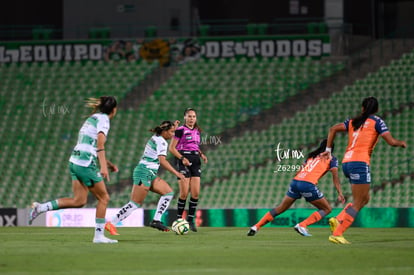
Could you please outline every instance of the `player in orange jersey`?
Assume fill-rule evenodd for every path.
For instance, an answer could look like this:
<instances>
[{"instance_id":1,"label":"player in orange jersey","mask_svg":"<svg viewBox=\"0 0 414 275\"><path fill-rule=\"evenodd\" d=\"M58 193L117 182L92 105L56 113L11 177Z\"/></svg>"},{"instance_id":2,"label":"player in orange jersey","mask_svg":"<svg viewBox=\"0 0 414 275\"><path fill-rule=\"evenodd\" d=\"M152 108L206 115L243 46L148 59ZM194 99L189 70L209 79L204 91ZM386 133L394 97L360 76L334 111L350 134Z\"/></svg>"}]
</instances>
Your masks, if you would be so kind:
<instances>
[{"instance_id":1,"label":"player in orange jersey","mask_svg":"<svg viewBox=\"0 0 414 275\"><path fill-rule=\"evenodd\" d=\"M327 141L325 138L321 143L318 149L310 152L301 170L295 176L290 185L289 189L281 203L275 208L270 211L263 216L260 221L250 228L247 234L249 236L254 236L260 228L273 220L277 216L289 209L294 202L302 197L319 209L311 214L308 218L294 226L294 229L303 236L311 236L307 229L307 226L317 222L330 213L332 209L329 203L317 186L318 181L327 171L331 171L333 179L333 182L338 193L338 200L343 203L345 202L342 192L338 175L338 161L333 155L328 159L319 157L319 154L323 153L326 148Z\"/></svg>"},{"instance_id":2,"label":"player in orange jersey","mask_svg":"<svg viewBox=\"0 0 414 275\"><path fill-rule=\"evenodd\" d=\"M326 157L330 157L331 152L330 148L334 141L337 132L348 132L348 143L342 163L345 176L350 180L353 198L353 203L348 204L339 214L336 218L331 218L329 221L331 228L332 234L329 238L330 242L341 244L350 244L342 235L351 225L358 213L369 201L369 193L371 180L370 169L370 157L380 135L390 146L407 147L406 142L393 138L384 121L379 117L374 115L378 110L378 100L374 97L366 97L362 103L362 111L360 115L352 119L348 119L343 123L336 124L330 128L328 138L326 152L321 155Z\"/></svg>"}]
</instances>

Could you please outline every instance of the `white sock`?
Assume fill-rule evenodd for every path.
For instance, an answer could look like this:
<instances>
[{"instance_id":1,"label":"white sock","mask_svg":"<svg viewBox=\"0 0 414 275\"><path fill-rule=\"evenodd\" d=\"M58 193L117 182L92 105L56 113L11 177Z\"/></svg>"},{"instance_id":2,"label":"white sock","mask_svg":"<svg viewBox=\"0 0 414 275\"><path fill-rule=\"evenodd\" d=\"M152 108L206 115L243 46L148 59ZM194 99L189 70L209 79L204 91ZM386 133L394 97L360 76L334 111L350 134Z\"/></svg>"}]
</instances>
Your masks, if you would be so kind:
<instances>
[{"instance_id":1,"label":"white sock","mask_svg":"<svg viewBox=\"0 0 414 275\"><path fill-rule=\"evenodd\" d=\"M95 238L103 237L104 235L105 219L97 218L96 217L95 234Z\"/></svg>"},{"instance_id":2,"label":"white sock","mask_svg":"<svg viewBox=\"0 0 414 275\"><path fill-rule=\"evenodd\" d=\"M51 202L42 203L38 205L38 209L37 210L41 213L46 212L52 210L53 210L52 202L50 201Z\"/></svg>"},{"instance_id":3,"label":"white sock","mask_svg":"<svg viewBox=\"0 0 414 275\"><path fill-rule=\"evenodd\" d=\"M134 211L140 207L140 205L139 204L132 201L129 201L127 204L122 207L116 215L112 218L111 222L115 225L126 218Z\"/></svg>"},{"instance_id":4,"label":"white sock","mask_svg":"<svg viewBox=\"0 0 414 275\"><path fill-rule=\"evenodd\" d=\"M161 196L158 203L156 212L153 219L157 221L160 221L162 217L162 216L168 208L171 201L173 197L173 193L168 193L168 194Z\"/></svg>"}]
</instances>

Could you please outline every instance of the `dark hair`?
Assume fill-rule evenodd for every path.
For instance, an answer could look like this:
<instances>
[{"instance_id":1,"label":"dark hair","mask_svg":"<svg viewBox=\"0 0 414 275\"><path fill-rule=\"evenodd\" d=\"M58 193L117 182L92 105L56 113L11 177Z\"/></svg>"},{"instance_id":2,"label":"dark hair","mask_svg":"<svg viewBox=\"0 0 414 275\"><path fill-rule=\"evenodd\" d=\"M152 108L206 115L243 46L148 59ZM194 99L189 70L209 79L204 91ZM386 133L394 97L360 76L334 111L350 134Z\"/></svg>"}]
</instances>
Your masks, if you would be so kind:
<instances>
[{"instance_id":1,"label":"dark hair","mask_svg":"<svg viewBox=\"0 0 414 275\"><path fill-rule=\"evenodd\" d=\"M374 97L368 97L363 100L362 105L363 109L362 113L358 116L352 119L352 125L354 129L355 130L359 129L364 123L369 116L376 113L378 111L378 107L379 105L377 99Z\"/></svg>"},{"instance_id":2,"label":"dark hair","mask_svg":"<svg viewBox=\"0 0 414 275\"><path fill-rule=\"evenodd\" d=\"M163 121L160 125L155 127L156 128L150 129L150 132L152 132L156 134L157 136L162 135L160 134L164 131L170 130L173 126L174 128L174 123L166 120L167 121Z\"/></svg>"},{"instance_id":3,"label":"dark hair","mask_svg":"<svg viewBox=\"0 0 414 275\"><path fill-rule=\"evenodd\" d=\"M109 115L113 110L113 109L117 107L117 100L112 96L102 96L99 98L89 98L87 101L87 106L93 108L93 113L97 112L98 110L101 112Z\"/></svg>"},{"instance_id":4,"label":"dark hair","mask_svg":"<svg viewBox=\"0 0 414 275\"><path fill-rule=\"evenodd\" d=\"M307 158L314 158L320 154L324 152L325 152L327 144L327 139L322 140L322 141L317 149L309 153ZM331 149L331 153L333 153L334 149L334 144L333 142Z\"/></svg>"},{"instance_id":5,"label":"dark hair","mask_svg":"<svg viewBox=\"0 0 414 275\"><path fill-rule=\"evenodd\" d=\"M189 111L193 111L197 114L196 110L192 108L187 108L184 112L184 117ZM201 134L202 130L200 126L199 126L197 122L194 124L194 128L198 129L198 130Z\"/></svg>"}]
</instances>

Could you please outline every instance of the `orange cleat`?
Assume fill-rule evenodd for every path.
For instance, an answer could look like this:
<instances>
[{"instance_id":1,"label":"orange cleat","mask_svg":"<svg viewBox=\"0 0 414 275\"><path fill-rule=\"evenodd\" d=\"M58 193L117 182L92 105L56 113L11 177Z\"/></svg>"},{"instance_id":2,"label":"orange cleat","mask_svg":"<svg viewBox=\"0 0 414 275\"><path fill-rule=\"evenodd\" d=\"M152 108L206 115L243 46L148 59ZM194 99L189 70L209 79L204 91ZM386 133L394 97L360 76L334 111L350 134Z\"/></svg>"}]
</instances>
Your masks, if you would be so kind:
<instances>
[{"instance_id":1,"label":"orange cleat","mask_svg":"<svg viewBox=\"0 0 414 275\"><path fill-rule=\"evenodd\" d=\"M105 230L107 230L110 234L111 235L120 235L117 231L116 227L111 222L107 222L105 225Z\"/></svg>"}]
</instances>

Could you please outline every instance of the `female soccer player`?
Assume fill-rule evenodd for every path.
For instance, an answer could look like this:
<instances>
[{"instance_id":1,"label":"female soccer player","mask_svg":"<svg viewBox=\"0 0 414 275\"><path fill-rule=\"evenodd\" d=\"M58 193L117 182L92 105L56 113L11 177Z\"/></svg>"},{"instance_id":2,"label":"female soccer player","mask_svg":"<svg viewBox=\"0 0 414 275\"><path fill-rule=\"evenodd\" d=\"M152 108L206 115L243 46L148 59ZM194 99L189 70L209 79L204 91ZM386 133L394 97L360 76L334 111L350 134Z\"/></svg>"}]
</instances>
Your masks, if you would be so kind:
<instances>
[{"instance_id":1,"label":"female soccer player","mask_svg":"<svg viewBox=\"0 0 414 275\"><path fill-rule=\"evenodd\" d=\"M384 121L379 117L374 115L378 110L378 100L374 97L366 97L362 103L362 111L360 115L354 118L346 120L344 123L337 124L331 127L329 131L326 152L322 155L330 156L331 148L337 132L348 132L348 143L342 163L345 176L350 180L353 198L353 203L348 204L339 214L336 218L331 218L329 221L331 228L333 234L329 237L329 241L340 244L350 244L343 236L343 233L349 228L360 210L369 202L369 194L371 178L370 169L370 157L380 134L390 146L406 147L406 142L393 138Z\"/></svg>"},{"instance_id":2,"label":"female soccer player","mask_svg":"<svg viewBox=\"0 0 414 275\"><path fill-rule=\"evenodd\" d=\"M250 236L254 236L260 228L273 220L277 216L289 209L294 202L302 197L319 209L317 211L311 214L308 218L294 226L294 229L303 236L311 236L307 229L307 226L316 223L331 212L331 207L329 203L317 186L318 181L327 171L331 171L334 185L338 193L338 200L342 203L346 202L342 193L338 173L338 161L333 155L328 159L318 156L325 151L327 141L325 138L317 149L309 153L307 158L301 170L296 175L290 184L289 189L281 203L275 208L264 215L259 222L250 228L247 235Z\"/></svg>"},{"instance_id":3,"label":"female soccer player","mask_svg":"<svg viewBox=\"0 0 414 275\"><path fill-rule=\"evenodd\" d=\"M190 227L193 232L197 232L197 229L194 220L200 189L201 165L200 156L206 164L208 161L207 157L202 152L199 147L200 143L200 137L201 129L197 123L197 115L195 109L189 108L184 111L184 125L176 129L174 137L169 146L169 151L177 158L176 161L178 169L181 173L185 175L185 179L179 179L180 195L178 201L177 214L177 218L182 218L182 215L185 208L187 197L190 190L191 196L189 203L189 209L187 217Z\"/></svg>"},{"instance_id":4,"label":"female soccer player","mask_svg":"<svg viewBox=\"0 0 414 275\"><path fill-rule=\"evenodd\" d=\"M87 202L88 190L92 192L98 201L96 208L96 220L95 233L93 243L117 243L117 240L113 240L105 237L104 233L105 217L107 205L110 199L104 182L103 178L110 180L108 168L113 172L117 172L119 168L106 159L104 146L110 127L110 121L115 115L117 111L117 102L115 98L111 96L103 96L98 99L90 98L87 105L93 108L93 114L84 123L79 132L77 144L72 152L69 162L69 166L72 179L72 187L74 196L71 198L62 198L43 203L33 202L31 210L29 214L29 225L41 213L52 210L67 208L79 208L84 206ZM96 165L96 157L99 161L100 169L99 171Z\"/></svg>"},{"instance_id":5,"label":"female soccer player","mask_svg":"<svg viewBox=\"0 0 414 275\"><path fill-rule=\"evenodd\" d=\"M170 164L166 158L168 145L167 140L171 139L179 122L177 120L176 125L169 121L163 121L160 125L149 131L155 133L146 144L144 152L140 160L133 173L133 186L131 194L131 200L121 208L117 214L106 224L105 229L109 231L111 235L118 235L115 225L129 216L134 211L141 206L149 190L162 195L159 201L154 219L149 225L162 231L169 231L169 228L162 224L161 219L162 215L168 208L174 194L172 189L168 183L156 175L160 165L180 179L184 179L184 175L175 170Z\"/></svg>"}]
</instances>

